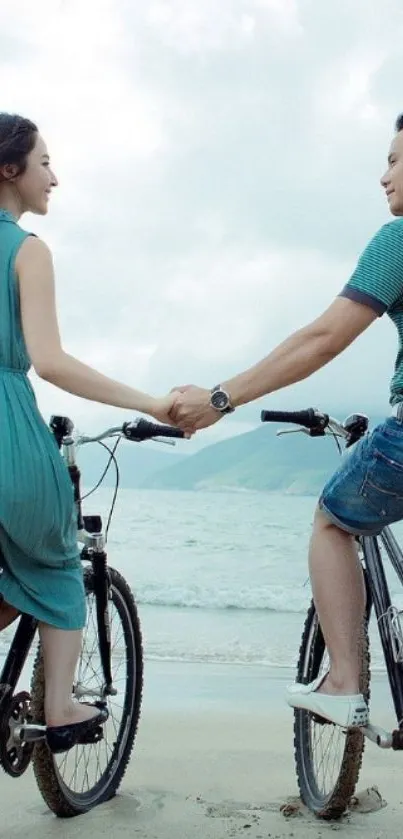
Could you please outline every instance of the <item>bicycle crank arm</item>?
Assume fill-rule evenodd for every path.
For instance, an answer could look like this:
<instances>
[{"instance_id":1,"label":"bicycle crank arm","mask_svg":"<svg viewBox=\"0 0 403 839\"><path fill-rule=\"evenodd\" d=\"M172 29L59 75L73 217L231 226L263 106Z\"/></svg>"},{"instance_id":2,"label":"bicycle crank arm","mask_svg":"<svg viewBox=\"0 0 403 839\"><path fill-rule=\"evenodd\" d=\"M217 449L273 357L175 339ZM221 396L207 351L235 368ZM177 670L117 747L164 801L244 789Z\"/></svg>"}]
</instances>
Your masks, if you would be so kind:
<instances>
[{"instance_id":1,"label":"bicycle crank arm","mask_svg":"<svg viewBox=\"0 0 403 839\"><path fill-rule=\"evenodd\" d=\"M399 729L389 732L380 727L370 724L366 727L361 728L362 733L369 739L381 748L386 749L391 748L394 750L403 750L403 730Z\"/></svg>"},{"instance_id":2,"label":"bicycle crank arm","mask_svg":"<svg viewBox=\"0 0 403 839\"><path fill-rule=\"evenodd\" d=\"M392 748L393 740L392 732L388 732L384 729L378 726L370 724L369 725L360 729L364 735L366 737L377 745L381 748L385 749Z\"/></svg>"},{"instance_id":3,"label":"bicycle crank arm","mask_svg":"<svg viewBox=\"0 0 403 839\"><path fill-rule=\"evenodd\" d=\"M22 742L33 742L44 739L46 734L46 726L37 724L25 724L15 727L12 735L13 739L16 744L20 744Z\"/></svg>"}]
</instances>

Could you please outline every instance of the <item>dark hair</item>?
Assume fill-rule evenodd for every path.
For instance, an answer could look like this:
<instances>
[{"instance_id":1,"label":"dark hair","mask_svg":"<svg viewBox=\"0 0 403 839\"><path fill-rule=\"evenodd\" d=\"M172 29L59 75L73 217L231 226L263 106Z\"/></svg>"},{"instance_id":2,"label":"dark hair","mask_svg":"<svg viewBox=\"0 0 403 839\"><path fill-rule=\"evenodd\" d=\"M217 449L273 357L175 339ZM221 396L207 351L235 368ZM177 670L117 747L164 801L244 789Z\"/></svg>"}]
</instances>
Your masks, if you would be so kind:
<instances>
[{"instance_id":1,"label":"dark hair","mask_svg":"<svg viewBox=\"0 0 403 839\"><path fill-rule=\"evenodd\" d=\"M0 112L0 166L4 166L8 164L16 164L18 167L18 175L23 174L26 168L28 155L34 148L38 131L37 126L31 121L18 115ZM0 182L4 179L0 176Z\"/></svg>"},{"instance_id":2,"label":"dark hair","mask_svg":"<svg viewBox=\"0 0 403 839\"><path fill-rule=\"evenodd\" d=\"M399 132L403 130L403 113L399 115L396 120L395 127L396 132Z\"/></svg>"}]
</instances>

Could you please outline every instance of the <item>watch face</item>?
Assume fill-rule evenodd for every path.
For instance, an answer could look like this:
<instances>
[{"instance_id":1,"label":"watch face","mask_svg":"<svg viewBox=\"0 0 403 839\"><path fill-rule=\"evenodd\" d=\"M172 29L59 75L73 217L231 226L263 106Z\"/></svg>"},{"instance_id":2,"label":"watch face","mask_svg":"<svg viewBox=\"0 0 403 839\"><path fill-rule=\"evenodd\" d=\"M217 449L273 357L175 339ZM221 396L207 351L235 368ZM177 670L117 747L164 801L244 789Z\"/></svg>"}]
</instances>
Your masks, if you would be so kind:
<instances>
[{"instance_id":1,"label":"watch face","mask_svg":"<svg viewBox=\"0 0 403 839\"><path fill-rule=\"evenodd\" d=\"M215 409L220 411L225 410L228 406L229 401L226 393L220 390L219 390L212 393L211 398L211 404Z\"/></svg>"}]
</instances>

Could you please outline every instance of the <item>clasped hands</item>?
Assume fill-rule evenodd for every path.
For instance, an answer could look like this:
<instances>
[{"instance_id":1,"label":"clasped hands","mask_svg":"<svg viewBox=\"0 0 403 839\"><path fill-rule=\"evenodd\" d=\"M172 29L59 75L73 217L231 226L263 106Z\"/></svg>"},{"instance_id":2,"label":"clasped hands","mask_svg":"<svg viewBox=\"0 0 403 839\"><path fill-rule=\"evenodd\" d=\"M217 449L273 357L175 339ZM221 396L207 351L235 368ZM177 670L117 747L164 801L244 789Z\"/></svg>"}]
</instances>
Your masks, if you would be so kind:
<instances>
[{"instance_id":1,"label":"clasped hands","mask_svg":"<svg viewBox=\"0 0 403 839\"><path fill-rule=\"evenodd\" d=\"M163 401L163 411L160 410L157 418L164 422L167 422L178 427L185 432L186 436L190 436L198 430L208 427L218 421L223 416L218 411L211 407L210 401L211 397L211 391L207 389L202 388L191 385L186 385L173 388L168 396L164 397Z\"/></svg>"},{"instance_id":2,"label":"clasped hands","mask_svg":"<svg viewBox=\"0 0 403 839\"><path fill-rule=\"evenodd\" d=\"M194 385L187 385L172 389L171 393L175 399L169 413L170 420L185 432L191 434L198 430L205 428L217 422L223 415L212 407L210 402L211 398L211 391Z\"/></svg>"}]
</instances>

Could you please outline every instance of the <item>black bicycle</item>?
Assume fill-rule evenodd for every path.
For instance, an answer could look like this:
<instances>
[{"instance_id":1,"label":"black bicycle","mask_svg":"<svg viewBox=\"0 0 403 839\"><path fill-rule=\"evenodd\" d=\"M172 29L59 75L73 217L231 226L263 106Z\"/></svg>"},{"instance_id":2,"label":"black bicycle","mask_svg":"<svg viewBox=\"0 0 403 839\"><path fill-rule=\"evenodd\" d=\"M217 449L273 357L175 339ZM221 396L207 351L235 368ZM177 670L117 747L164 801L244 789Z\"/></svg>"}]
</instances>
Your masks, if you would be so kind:
<instances>
[{"instance_id":1,"label":"black bicycle","mask_svg":"<svg viewBox=\"0 0 403 839\"><path fill-rule=\"evenodd\" d=\"M348 807L358 779L366 737L381 748L403 749L403 633L401 612L392 605L382 560L382 550L386 555L403 586L403 554L390 528L386 526L378 537L357 537L367 592L366 614L362 634L362 664L360 689L368 702L370 695L370 665L368 627L373 606L375 614L397 721L397 728L390 732L371 724L366 727L344 730L304 710L294 710L294 743L297 777L302 801L318 816L326 819L339 818ZM284 422L296 424L301 428L278 431L278 435L301 431L313 437L333 436L341 452L339 438L343 438L348 448L368 432L368 417L360 414L351 415L343 424L325 414L313 409L294 412L261 411L262 422ZM296 681L306 684L328 669L328 656L315 607L312 601L305 621L299 653Z\"/></svg>"},{"instance_id":2,"label":"black bicycle","mask_svg":"<svg viewBox=\"0 0 403 839\"><path fill-rule=\"evenodd\" d=\"M87 620L73 691L75 698L107 702L109 718L103 729L102 740L96 735L93 743L77 746L62 755L52 755L45 740L44 697L44 673L40 645L33 665L30 693L15 691L37 631L37 621L28 615L21 615L0 678L0 766L14 778L21 776L32 762L38 787L49 808L59 817L69 817L83 813L114 796L126 770L133 747L140 715L143 683L143 653L140 621L131 589L121 574L107 563L106 542L119 484L119 474L115 451L121 439L139 442L151 439L174 443L165 438L183 438L183 433L179 429L138 419L107 430L96 437L73 437L73 423L67 417L53 416L50 426L61 449L73 483L78 523L78 541L82 544L81 559L86 562L84 577L87 605ZM116 468L116 486L105 534L100 515L82 515L82 500L80 488L80 471L76 462L76 447L91 442L100 442L109 452L108 463L94 490L99 486L112 462ZM100 441L113 437L117 438L112 450Z\"/></svg>"}]
</instances>

